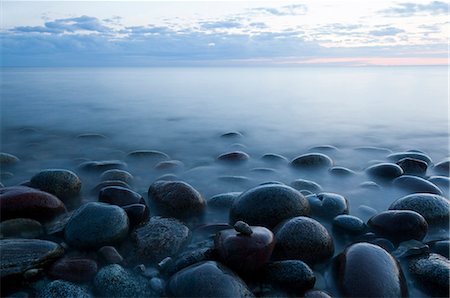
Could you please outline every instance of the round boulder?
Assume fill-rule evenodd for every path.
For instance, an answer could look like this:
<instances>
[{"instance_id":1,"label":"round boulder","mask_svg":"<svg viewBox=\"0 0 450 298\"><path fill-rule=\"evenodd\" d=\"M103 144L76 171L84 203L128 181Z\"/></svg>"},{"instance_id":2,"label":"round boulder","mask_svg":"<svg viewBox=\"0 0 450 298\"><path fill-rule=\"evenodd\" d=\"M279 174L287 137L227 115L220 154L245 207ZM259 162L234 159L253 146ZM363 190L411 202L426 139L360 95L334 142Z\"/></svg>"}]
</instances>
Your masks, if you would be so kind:
<instances>
[{"instance_id":1,"label":"round boulder","mask_svg":"<svg viewBox=\"0 0 450 298\"><path fill-rule=\"evenodd\" d=\"M320 217L327 218L331 219L338 215L343 214L348 214L349 211L347 199L340 195L333 193L320 193L318 194L313 194L306 197L311 207L311 213Z\"/></svg>"},{"instance_id":2,"label":"round boulder","mask_svg":"<svg viewBox=\"0 0 450 298\"><path fill-rule=\"evenodd\" d=\"M295 168L300 169L314 170L323 169L329 169L333 164L333 162L331 158L324 154L320 153L309 153L298 156L291 161L291 165Z\"/></svg>"},{"instance_id":3,"label":"round boulder","mask_svg":"<svg viewBox=\"0 0 450 298\"><path fill-rule=\"evenodd\" d=\"M122 187L118 186L107 186L100 190L98 198L99 202L101 202L119 206L122 206L134 204L145 204L143 197L139 194L127 188Z\"/></svg>"},{"instance_id":4,"label":"round boulder","mask_svg":"<svg viewBox=\"0 0 450 298\"><path fill-rule=\"evenodd\" d=\"M411 193L429 193L433 194L442 195L442 191L438 187L432 183L420 177L408 175L404 175L393 180L393 185Z\"/></svg>"},{"instance_id":5,"label":"round boulder","mask_svg":"<svg viewBox=\"0 0 450 298\"><path fill-rule=\"evenodd\" d=\"M284 261L278 261L269 263L265 268L263 275L268 282L273 283L282 287L290 289L298 293L300 293L313 288L316 279L314 274L310 267L305 263L299 260L288 260Z\"/></svg>"},{"instance_id":6,"label":"round boulder","mask_svg":"<svg viewBox=\"0 0 450 298\"><path fill-rule=\"evenodd\" d=\"M81 181L77 175L71 171L63 169L48 169L40 172L32 177L30 181L32 187L37 188L43 191L53 194L59 198L64 201L65 200L73 198L79 195L81 188Z\"/></svg>"},{"instance_id":7,"label":"round boulder","mask_svg":"<svg viewBox=\"0 0 450 298\"><path fill-rule=\"evenodd\" d=\"M450 281L450 261L446 258L440 255L431 253L433 254L412 258L409 263L409 271L418 283L422 285L433 297L449 297Z\"/></svg>"},{"instance_id":8,"label":"round boulder","mask_svg":"<svg viewBox=\"0 0 450 298\"><path fill-rule=\"evenodd\" d=\"M73 283L61 280L56 280L49 283L42 288L37 294L37 298L59 298L63 297L72 298L91 298L92 296L86 289L80 286Z\"/></svg>"},{"instance_id":9,"label":"round boulder","mask_svg":"<svg viewBox=\"0 0 450 298\"><path fill-rule=\"evenodd\" d=\"M234 151L230 152L224 153L218 156L217 158L219 161L236 162L241 162L246 161L250 158L248 154L242 151Z\"/></svg>"},{"instance_id":10,"label":"round boulder","mask_svg":"<svg viewBox=\"0 0 450 298\"><path fill-rule=\"evenodd\" d=\"M398 165L393 163L381 163L370 166L368 169L367 167L366 171L367 175L375 179L389 181L394 179L400 176L404 173L402 168Z\"/></svg>"}]
</instances>

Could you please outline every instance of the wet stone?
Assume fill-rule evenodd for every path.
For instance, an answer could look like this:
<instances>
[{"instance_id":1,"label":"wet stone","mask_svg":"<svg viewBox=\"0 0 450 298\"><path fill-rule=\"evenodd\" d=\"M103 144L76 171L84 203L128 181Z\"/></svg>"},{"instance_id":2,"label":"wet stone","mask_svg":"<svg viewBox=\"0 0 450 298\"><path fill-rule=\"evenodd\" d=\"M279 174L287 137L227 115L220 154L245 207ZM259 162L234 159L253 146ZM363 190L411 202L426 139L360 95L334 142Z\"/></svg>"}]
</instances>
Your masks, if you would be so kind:
<instances>
[{"instance_id":1,"label":"wet stone","mask_svg":"<svg viewBox=\"0 0 450 298\"><path fill-rule=\"evenodd\" d=\"M446 258L437 254L430 254L425 256L421 256L411 259L409 263L409 272L414 276L416 281L420 284L434 297L449 297L450 281L450 261Z\"/></svg>"},{"instance_id":2,"label":"wet stone","mask_svg":"<svg viewBox=\"0 0 450 298\"><path fill-rule=\"evenodd\" d=\"M262 160L271 163L286 164L290 161L287 158L281 155L273 153L266 153L268 154L264 154L261 158Z\"/></svg>"},{"instance_id":3,"label":"wet stone","mask_svg":"<svg viewBox=\"0 0 450 298\"><path fill-rule=\"evenodd\" d=\"M63 255L64 251L61 246L53 242L44 240L32 239L6 239L4 240L0 240L0 249L2 257L0 259L1 278L22 274L29 269L38 268L52 262L53 261Z\"/></svg>"},{"instance_id":4,"label":"wet stone","mask_svg":"<svg viewBox=\"0 0 450 298\"><path fill-rule=\"evenodd\" d=\"M154 150L136 150L131 152L126 155L130 158L137 159L142 159L161 160L165 160L170 159L168 155L160 151Z\"/></svg>"},{"instance_id":5,"label":"wet stone","mask_svg":"<svg viewBox=\"0 0 450 298\"><path fill-rule=\"evenodd\" d=\"M362 182L359 186L360 188L372 190L381 190L381 186L376 183L377 182L369 181L364 181L366 182Z\"/></svg>"},{"instance_id":6,"label":"wet stone","mask_svg":"<svg viewBox=\"0 0 450 298\"><path fill-rule=\"evenodd\" d=\"M313 193L317 193L322 191L322 187L317 183L313 181L302 179L297 179L292 182L291 183L290 185L297 190L301 191L302 190L307 190Z\"/></svg>"},{"instance_id":7,"label":"wet stone","mask_svg":"<svg viewBox=\"0 0 450 298\"><path fill-rule=\"evenodd\" d=\"M169 279L166 288L168 296L177 297L228 297L232 298L237 297L253 297L253 295L241 279L231 271L224 266L214 261L207 261L190 266L178 272Z\"/></svg>"},{"instance_id":8,"label":"wet stone","mask_svg":"<svg viewBox=\"0 0 450 298\"><path fill-rule=\"evenodd\" d=\"M173 219L157 217L153 217L143 226L138 228L132 235L133 238L137 256L140 260L159 261L165 257L177 255L189 242L191 234L188 228L183 224L177 220Z\"/></svg>"},{"instance_id":9,"label":"wet stone","mask_svg":"<svg viewBox=\"0 0 450 298\"><path fill-rule=\"evenodd\" d=\"M140 204L130 204L132 205L121 206L124 211L126 212L130 222L131 227L132 226L136 226L145 222L149 219L150 215L150 210L146 205Z\"/></svg>"},{"instance_id":10,"label":"wet stone","mask_svg":"<svg viewBox=\"0 0 450 298\"><path fill-rule=\"evenodd\" d=\"M73 211L62 214L62 215L59 216L52 221L45 224L45 230L46 234L56 236L63 238L64 236L64 230L73 213Z\"/></svg>"},{"instance_id":11,"label":"wet stone","mask_svg":"<svg viewBox=\"0 0 450 298\"><path fill-rule=\"evenodd\" d=\"M343 167L336 166L329 169L330 174L331 174L337 177L351 177L356 175L356 172L347 168Z\"/></svg>"},{"instance_id":12,"label":"wet stone","mask_svg":"<svg viewBox=\"0 0 450 298\"><path fill-rule=\"evenodd\" d=\"M230 152L224 153L218 156L217 158L219 161L236 162L241 162L246 161L250 158L248 154L242 151L234 151Z\"/></svg>"},{"instance_id":13,"label":"wet stone","mask_svg":"<svg viewBox=\"0 0 450 298\"><path fill-rule=\"evenodd\" d=\"M207 247L203 247L185 252L179 255L177 259L175 260L173 265L168 272L169 276L187 267L197 263L212 260L217 257L214 248Z\"/></svg>"},{"instance_id":14,"label":"wet stone","mask_svg":"<svg viewBox=\"0 0 450 298\"><path fill-rule=\"evenodd\" d=\"M408 294L404 276L398 262L386 251L380 247L369 243L358 243L350 246L341 254L337 257L336 275L338 283L343 295L349 297L406 297Z\"/></svg>"},{"instance_id":15,"label":"wet stone","mask_svg":"<svg viewBox=\"0 0 450 298\"><path fill-rule=\"evenodd\" d=\"M264 276L267 281L275 284L280 286L284 289L288 289L292 290L297 293L301 293L307 290L312 289L315 283L316 278L313 272L309 266L303 262L299 260L288 260L284 261L270 262L264 269Z\"/></svg>"},{"instance_id":16,"label":"wet stone","mask_svg":"<svg viewBox=\"0 0 450 298\"><path fill-rule=\"evenodd\" d=\"M332 167L333 163L332 159L326 155L321 153L309 153L298 156L291 161L291 165L295 168L299 169L314 170L324 169L328 169Z\"/></svg>"},{"instance_id":17,"label":"wet stone","mask_svg":"<svg viewBox=\"0 0 450 298\"><path fill-rule=\"evenodd\" d=\"M407 175L402 176L397 178L393 181L393 185L411 193L429 193L433 194L442 195L442 191L438 187L432 183L420 177Z\"/></svg>"},{"instance_id":18,"label":"wet stone","mask_svg":"<svg viewBox=\"0 0 450 298\"><path fill-rule=\"evenodd\" d=\"M17 218L15 219L7 220L0 223L0 238L37 238L44 233L43 225L42 227L41 223L35 220L27 218Z\"/></svg>"},{"instance_id":19,"label":"wet stone","mask_svg":"<svg viewBox=\"0 0 450 298\"><path fill-rule=\"evenodd\" d=\"M52 264L47 272L54 278L73 282L80 283L91 281L97 273L97 263L93 260L89 259L77 258L61 258Z\"/></svg>"},{"instance_id":20,"label":"wet stone","mask_svg":"<svg viewBox=\"0 0 450 298\"><path fill-rule=\"evenodd\" d=\"M434 165L433 170L437 173L441 175L448 176L450 175L450 158L448 158Z\"/></svg>"},{"instance_id":21,"label":"wet stone","mask_svg":"<svg viewBox=\"0 0 450 298\"><path fill-rule=\"evenodd\" d=\"M271 229L284 220L297 216L304 215L308 215L310 210L309 203L299 192L292 188L284 185L270 184L256 187L249 190L241 194L233 204L230 211L230 223L233 224L237 221L241 220L252 226L263 226Z\"/></svg>"},{"instance_id":22,"label":"wet stone","mask_svg":"<svg viewBox=\"0 0 450 298\"><path fill-rule=\"evenodd\" d=\"M381 163L370 166L368 169L367 167L366 171L367 175L375 179L382 181L389 181L394 179L402 175L403 175L403 169L399 166L397 164L391 163Z\"/></svg>"},{"instance_id":23,"label":"wet stone","mask_svg":"<svg viewBox=\"0 0 450 298\"><path fill-rule=\"evenodd\" d=\"M134 204L144 204L145 206L145 201L141 195L127 188L118 186L108 186L101 189L98 196L98 201L101 202L119 206L122 206Z\"/></svg>"},{"instance_id":24,"label":"wet stone","mask_svg":"<svg viewBox=\"0 0 450 298\"><path fill-rule=\"evenodd\" d=\"M422 240L428 232L428 225L425 219L417 212L409 210L388 210L380 213L371 218L368 222L368 225L378 236L385 237L395 242L400 242L412 239L418 240Z\"/></svg>"},{"instance_id":25,"label":"wet stone","mask_svg":"<svg viewBox=\"0 0 450 298\"><path fill-rule=\"evenodd\" d=\"M232 229L220 231L216 236L214 240L216 250L220 260L229 267L239 272L249 273L257 271L265 265L270 259L275 243L274 235L268 228L251 226L251 234L246 233L242 233Z\"/></svg>"},{"instance_id":26,"label":"wet stone","mask_svg":"<svg viewBox=\"0 0 450 298\"><path fill-rule=\"evenodd\" d=\"M230 184L234 184L245 185L252 181L247 177L243 176L231 175L226 175L224 176L219 176L217 179L220 181L225 182Z\"/></svg>"},{"instance_id":27,"label":"wet stone","mask_svg":"<svg viewBox=\"0 0 450 298\"><path fill-rule=\"evenodd\" d=\"M132 182L133 181L133 177L129 172L122 170L116 169L112 169L106 171L101 174L100 178L102 181L106 181L117 180L122 181L128 184Z\"/></svg>"},{"instance_id":28,"label":"wet stone","mask_svg":"<svg viewBox=\"0 0 450 298\"><path fill-rule=\"evenodd\" d=\"M415 175L424 176L426 173L428 165L426 162L418 159L410 158L404 158L395 163L397 164L402 168L405 174L411 175Z\"/></svg>"},{"instance_id":29,"label":"wet stone","mask_svg":"<svg viewBox=\"0 0 450 298\"><path fill-rule=\"evenodd\" d=\"M19 158L11 154L3 152L0 152L0 165L3 166L7 166L15 164L19 162L20 160Z\"/></svg>"},{"instance_id":30,"label":"wet stone","mask_svg":"<svg viewBox=\"0 0 450 298\"><path fill-rule=\"evenodd\" d=\"M130 185L127 184L127 183L120 180L107 180L99 183L92 189L91 193L97 195L103 188L108 187L114 186L121 187L129 189L131 189Z\"/></svg>"},{"instance_id":31,"label":"wet stone","mask_svg":"<svg viewBox=\"0 0 450 298\"><path fill-rule=\"evenodd\" d=\"M121 242L127 236L129 228L129 221L127 215L123 209L117 206L100 203L92 202L84 205L74 212L65 228L65 241L71 246L82 249L90 249Z\"/></svg>"},{"instance_id":32,"label":"wet stone","mask_svg":"<svg viewBox=\"0 0 450 298\"><path fill-rule=\"evenodd\" d=\"M232 205L236 199L241 193L242 192L230 192L228 193L224 193L216 195L210 198L207 202L208 207L220 209L226 209L231 208Z\"/></svg>"},{"instance_id":33,"label":"wet stone","mask_svg":"<svg viewBox=\"0 0 450 298\"><path fill-rule=\"evenodd\" d=\"M112 246L102 246L97 252L99 259L102 264L118 264L122 263L123 259L123 258L117 250Z\"/></svg>"},{"instance_id":34,"label":"wet stone","mask_svg":"<svg viewBox=\"0 0 450 298\"><path fill-rule=\"evenodd\" d=\"M59 298L63 297L68 298L91 298L92 296L85 288L70 282L65 281L61 280L56 280L51 282L46 285L38 292L37 297L40 298Z\"/></svg>"},{"instance_id":35,"label":"wet stone","mask_svg":"<svg viewBox=\"0 0 450 298\"><path fill-rule=\"evenodd\" d=\"M333 228L337 228L339 231L343 231L347 233L354 234L360 234L365 232L366 228L366 226L364 222L359 218L355 216L349 215L337 215L333 220L332 225L333 223Z\"/></svg>"},{"instance_id":36,"label":"wet stone","mask_svg":"<svg viewBox=\"0 0 450 298\"><path fill-rule=\"evenodd\" d=\"M75 137L79 139L90 140L101 140L106 139L106 136L102 135L104 134L92 133L83 133L85 134L80 134Z\"/></svg>"},{"instance_id":37,"label":"wet stone","mask_svg":"<svg viewBox=\"0 0 450 298\"><path fill-rule=\"evenodd\" d=\"M235 231L243 235L247 235L248 236L252 234L253 232L250 226L244 222L242 221L238 221L234 224L233 229L234 227Z\"/></svg>"},{"instance_id":38,"label":"wet stone","mask_svg":"<svg viewBox=\"0 0 450 298\"><path fill-rule=\"evenodd\" d=\"M105 297L158 297L157 293L152 288L149 280L142 276L124 269L124 268L117 264L114 264L103 267L97 274L94 280L94 289L98 296Z\"/></svg>"},{"instance_id":39,"label":"wet stone","mask_svg":"<svg viewBox=\"0 0 450 298\"><path fill-rule=\"evenodd\" d=\"M183 162L182 162L178 160L170 160L168 161L162 161L155 165L155 169L163 171L178 170L182 169L184 166Z\"/></svg>"},{"instance_id":40,"label":"wet stone","mask_svg":"<svg viewBox=\"0 0 450 298\"><path fill-rule=\"evenodd\" d=\"M450 205L449 201L445 198L439 195L420 193L422 194L412 194L401 198L393 202L389 208L391 210L411 210L416 212L422 215L425 219L428 225L444 225L448 226L450 217Z\"/></svg>"},{"instance_id":41,"label":"wet stone","mask_svg":"<svg viewBox=\"0 0 450 298\"><path fill-rule=\"evenodd\" d=\"M1 220L4 220L16 218L29 218L44 222L51 220L57 216L66 212L65 204L55 196L48 193L23 186L14 186L12 187L0 188L0 200Z\"/></svg>"},{"instance_id":42,"label":"wet stone","mask_svg":"<svg viewBox=\"0 0 450 298\"><path fill-rule=\"evenodd\" d=\"M436 241L430 244L431 246L431 251L435 253L439 254L447 258L449 258L450 252L450 240L448 239L446 240L442 240Z\"/></svg>"},{"instance_id":43,"label":"wet stone","mask_svg":"<svg viewBox=\"0 0 450 298\"><path fill-rule=\"evenodd\" d=\"M103 172L107 170L118 169L124 169L128 166L127 165L126 163L119 160L106 160L102 161L90 161L84 162L78 166L79 169L90 172Z\"/></svg>"},{"instance_id":44,"label":"wet stone","mask_svg":"<svg viewBox=\"0 0 450 298\"><path fill-rule=\"evenodd\" d=\"M318 194L313 194L306 197L310 205L312 214L321 217L331 219L338 215L343 214L348 214L349 210L348 203L347 199L340 195L332 193L320 193Z\"/></svg>"},{"instance_id":45,"label":"wet stone","mask_svg":"<svg viewBox=\"0 0 450 298\"><path fill-rule=\"evenodd\" d=\"M441 176L432 176L428 178L428 181L439 187L443 192L447 191L448 194L450 187L450 179L449 177Z\"/></svg>"},{"instance_id":46,"label":"wet stone","mask_svg":"<svg viewBox=\"0 0 450 298\"><path fill-rule=\"evenodd\" d=\"M303 261L310 265L324 261L332 257L334 252L334 246L333 241L327 230L320 223L313 219L307 217L299 216L286 221L278 226L275 231L276 244L273 257L278 260L284 260L295 259Z\"/></svg>"},{"instance_id":47,"label":"wet stone","mask_svg":"<svg viewBox=\"0 0 450 298\"><path fill-rule=\"evenodd\" d=\"M149 199L156 203L157 207L164 213L170 216L181 218L192 216L201 213L206 206L206 202L198 191L194 189L191 185L181 181L157 181L150 186L148 191Z\"/></svg>"},{"instance_id":48,"label":"wet stone","mask_svg":"<svg viewBox=\"0 0 450 298\"><path fill-rule=\"evenodd\" d=\"M228 132L221 135L222 138L239 138L243 137L242 133L235 131L230 131L232 132Z\"/></svg>"},{"instance_id":49,"label":"wet stone","mask_svg":"<svg viewBox=\"0 0 450 298\"><path fill-rule=\"evenodd\" d=\"M387 159L393 162L397 162L405 158L417 159L426 162L429 166L432 162L431 158L427 155L423 153L419 152L395 152L397 153L393 153L387 156Z\"/></svg>"},{"instance_id":50,"label":"wet stone","mask_svg":"<svg viewBox=\"0 0 450 298\"><path fill-rule=\"evenodd\" d=\"M63 169L47 169L49 170L44 170L33 176L30 181L32 187L33 187L52 194L64 201L78 196L80 192L81 188L81 180L76 174L71 171Z\"/></svg>"}]
</instances>

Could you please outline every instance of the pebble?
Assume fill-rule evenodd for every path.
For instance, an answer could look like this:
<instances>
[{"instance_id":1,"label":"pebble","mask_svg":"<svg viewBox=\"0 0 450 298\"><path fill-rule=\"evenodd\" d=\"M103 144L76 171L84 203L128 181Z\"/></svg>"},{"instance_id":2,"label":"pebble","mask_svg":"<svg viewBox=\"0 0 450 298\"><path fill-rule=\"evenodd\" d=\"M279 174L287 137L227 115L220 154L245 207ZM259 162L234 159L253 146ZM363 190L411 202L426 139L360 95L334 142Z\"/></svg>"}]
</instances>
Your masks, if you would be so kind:
<instances>
[{"instance_id":1,"label":"pebble","mask_svg":"<svg viewBox=\"0 0 450 298\"><path fill-rule=\"evenodd\" d=\"M77 258L61 258L52 264L49 269L48 272L51 276L57 279L60 279L77 283L89 282L93 279L97 272L97 263L93 260L89 259Z\"/></svg>"},{"instance_id":2,"label":"pebble","mask_svg":"<svg viewBox=\"0 0 450 298\"><path fill-rule=\"evenodd\" d=\"M168 218L156 217L151 217L149 221L143 226L136 229L132 236L136 250L137 256L140 260L159 261L169 256L175 256L188 244L191 234L189 228L177 220Z\"/></svg>"},{"instance_id":3,"label":"pebble","mask_svg":"<svg viewBox=\"0 0 450 298\"><path fill-rule=\"evenodd\" d=\"M106 181L117 180L122 181L128 184L133 182L134 177L128 172L123 170L117 169L112 169L106 171L101 174L100 178L102 181Z\"/></svg>"},{"instance_id":4,"label":"pebble","mask_svg":"<svg viewBox=\"0 0 450 298\"><path fill-rule=\"evenodd\" d=\"M432 252L439 254L447 258L449 258L450 252L450 240L448 239L444 239L446 240L440 240L430 243Z\"/></svg>"},{"instance_id":5,"label":"pebble","mask_svg":"<svg viewBox=\"0 0 450 298\"><path fill-rule=\"evenodd\" d=\"M399 152L393 153L387 156L387 159L393 162L397 162L405 158L417 159L425 162L429 165L433 163L432 162L431 158L427 155L423 153L419 152L413 152L409 151L411 152Z\"/></svg>"},{"instance_id":6,"label":"pebble","mask_svg":"<svg viewBox=\"0 0 450 298\"><path fill-rule=\"evenodd\" d=\"M82 206L73 213L65 228L65 241L71 246L82 249L90 249L121 242L127 236L129 228L129 221L127 215L123 209L117 206L94 202L90 202Z\"/></svg>"},{"instance_id":7,"label":"pebble","mask_svg":"<svg viewBox=\"0 0 450 298\"><path fill-rule=\"evenodd\" d=\"M66 209L64 203L54 195L25 186L14 186L10 187L5 187L0 189L0 201L1 219L4 220L18 218L29 218L37 220L41 222L46 222L51 220L57 216L66 212Z\"/></svg>"},{"instance_id":8,"label":"pebble","mask_svg":"<svg viewBox=\"0 0 450 298\"><path fill-rule=\"evenodd\" d=\"M221 161L234 162L240 162L247 161L250 157L248 154L242 151L230 151L232 152L227 152L222 154L217 157L217 160Z\"/></svg>"},{"instance_id":9,"label":"pebble","mask_svg":"<svg viewBox=\"0 0 450 298\"><path fill-rule=\"evenodd\" d=\"M46 285L38 292L37 297L40 298L62 298L60 297L69 298L92 298L91 294L84 288L80 286L73 283L61 280L54 280Z\"/></svg>"},{"instance_id":10,"label":"pebble","mask_svg":"<svg viewBox=\"0 0 450 298\"><path fill-rule=\"evenodd\" d=\"M278 261L269 263L264 269L264 277L269 283L273 283L280 286L284 289L289 289L293 290L297 293L301 293L313 288L316 280L314 273L309 266L305 263L299 260L287 260L285 261Z\"/></svg>"},{"instance_id":11,"label":"pebble","mask_svg":"<svg viewBox=\"0 0 450 298\"><path fill-rule=\"evenodd\" d=\"M262 226L271 229L284 220L297 216L309 214L310 209L308 201L297 191L289 186L273 184L269 184L256 187L246 191L239 196L233 204L230 211L230 225L240 220L252 226ZM276 199L276 204L273 203Z\"/></svg>"},{"instance_id":12,"label":"pebble","mask_svg":"<svg viewBox=\"0 0 450 298\"><path fill-rule=\"evenodd\" d=\"M399 166L397 164L391 163L380 163L373 165L366 169L366 172L368 176L380 181L389 181L394 179L402 175L403 175L403 169Z\"/></svg>"},{"instance_id":13,"label":"pebble","mask_svg":"<svg viewBox=\"0 0 450 298\"><path fill-rule=\"evenodd\" d=\"M101 189L98 196L98 201L101 202L119 206L124 206L134 204L144 204L145 206L145 201L141 195L127 188L118 186L108 186Z\"/></svg>"},{"instance_id":14,"label":"pebble","mask_svg":"<svg viewBox=\"0 0 450 298\"><path fill-rule=\"evenodd\" d=\"M408 195L397 200L392 203L389 208L391 210L411 210L416 212L422 215L425 219L429 226L432 225L443 225L448 226L450 217L450 203L447 199L443 197L438 195L422 193L423 194L414 194Z\"/></svg>"},{"instance_id":15,"label":"pebble","mask_svg":"<svg viewBox=\"0 0 450 298\"><path fill-rule=\"evenodd\" d=\"M320 193L318 194L314 194L306 196L311 208L311 213L314 215L325 218L331 219L338 215L343 214L348 214L349 210L348 203L347 199L342 196L338 194L332 193Z\"/></svg>"},{"instance_id":16,"label":"pebble","mask_svg":"<svg viewBox=\"0 0 450 298\"><path fill-rule=\"evenodd\" d=\"M124 268L117 264L114 264L103 267L97 274L94 280L94 288L97 295L103 297L158 297L157 293L153 290L149 280L142 276L124 269Z\"/></svg>"},{"instance_id":17,"label":"pebble","mask_svg":"<svg viewBox=\"0 0 450 298\"><path fill-rule=\"evenodd\" d=\"M415 278L416 282L420 284L434 297L449 297L450 281L450 261L446 258L438 254L432 254L431 254L411 259L409 263L409 271Z\"/></svg>"},{"instance_id":18,"label":"pebble","mask_svg":"<svg viewBox=\"0 0 450 298\"><path fill-rule=\"evenodd\" d=\"M220 260L230 268L239 272L248 273L255 272L263 267L270 259L275 243L274 235L271 231L263 227L251 227L246 226L250 229L250 235L247 230L245 234L233 229L219 231L214 240L216 251Z\"/></svg>"},{"instance_id":19,"label":"pebble","mask_svg":"<svg viewBox=\"0 0 450 298\"><path fill-rule=\"evenodd\" d=\"M418 159L410 158L407 157L402 159L395 163L397 164L402 168L405 174L412 175L424 176L426 173L428 165L426 162Z\"/></svg>"},{"instance_id":20,"label":"pebble","mask_svg":"<svg viewBox=\"0 0 450 298\"><path fill-rule=\"evenodd\" d=\"M199 192L190 185L181 181L156 181L150 186L148 191L149 199L156 203L158 207L163 213L176 218L182 218L200 214L206 206L206 202Z\"/></svg>"},{"instance_id":21,"label":"pebble","mask_svg":"<svg viewBox=\"0 0 450 298\"><path fill-rule=\"evenodd\" d=\"M19 162L20 160L19 158L11 154L3 152L0 152L0 165L3 166L7 166L15 164Z\"/></svg>"},{"instance_id":22,"label":"pebble","mask_svg":"<svg viewBox=\"0 0 450 298\"><path fill-rule=\"evenodd\" d=\"M232 205L236 199L241 193L242 192L230 192L228 193L224 193L216 195L210 198L207 202L208 207L219 209L227 209L231 208Z\"/></svg>"},{"instance_id":23,"label":"pebble","mask_svg":"<svg viewBox=\"0 0 450 298\"><path fill-rule=\"evenodd\" d=\"M166 289L168 297L228 297L232 298L237 297L254 297L243 281L229 269L219 263L212 261L206 261L188 267L174 274L168 281Z\"/></svg>"},{"instance_id":24,"label":"pebble","mask_svg":"<svg viewBox=\"0 0 450 298\"><path fill-rule=\"evenodd\" d=\"M334 252L334 246L333 241L327 230L316 220L307 217L299 216L286 221L276 228L275 232L276 244L273 256L275 260L281 260L298 259L310 265L324 261L332 257Z\"/></svg>"},{"instance_id":25,"label":"pebble","mask_svg":"<svg viewBox=\"0 0 450 298\"><path fill-rule=\"evenodd\" d=\"M116 249L115 247L111 246L102 246L97 252L97 254L101 263L106 265L111 264L118 264L122 263L123 259L123 258L120 254Z\"/></svg>"},{"instance_id":26,"label":"pebble","mask_svg":"<svg viewBox=\"0 0 450 298\"><path fill-rule=\"evenodd\" d=\"M68 200L78 196L80 192L82 183L79 177L73 172L68 170L62 169L48 169L39 172L31 178L30 183L32 187L33 187L52 194L56 196L64 202Z\"/></svg>"},{"instance_id":27,"label":"pebble","mask_svg":"<svg viewBox=\"0 0 450 298\"><path fill-rule=\"evenodd\" d=\"M44 234L44 229L40 222L32 219L26 218L17 218L13 219L7 220L0 223L0 238L37 238Z\"/></svg>"},{"instance_id":28,"label":"pebble","mask_svg":"<svg viewBox=\"0 0 450 298\"><path fill-rule=\"evenodd\" d=\"M408 175L404 175L393 180L393 185L402 189L410 193L429 193L433 194L442 195L442 191L438 187L432 183L420 177Z\"/></svg>"},{"instance_id":29,"label":"pebble","mask_svg":"<svg viewBox=\"0 0 450 298\"><path fill-rule=\"evenodd\" d=\"M380 213L372 217L367 224L377 235L388 238L388 239L397 243L413 239L418 240L422 240L428 232L428 225L425 219L417 212L409 210L389 210Z\"/></svg>"},{"instance_id":30,"label":"pebble","mask_svg":"<svg viewBox=\"0 0 450 298\"><path fill-rule=\"evenodd\" d=\"M243 235L247 235L248 236L252 234L253 232L250 226L246 223L242 221L237 221L234 225L233 227L236 231L237 232Z\"/></svg>"},{"instance_id":31,"label":"pebble","mask_svg":"<svg viewBox=\"0 0 450 298\"><path fill-rule=\"evenodd\" d=\"M301 169L317 170L320 169L328 169L333 166L333 162L331 158L324 154L320 153L308 153L299 156L293 159L290 163L294 168Z\"/></svg>"},{"instance_id":32,"label":"pebble","mask_svg":"<svg viewBox=\"0 0 450 298\"><path fill-rule=\"evenodd\" d=\"M130 158L139 159L144 159L161 160L165 160L170 158L167 154L160 151L154 150L136 150L131 152L126 155Z\"/></svg>"},{"instance_id":33,"label":"pebble","mask_svg":"<svg viewBox=\"0 0 450 298\"><path fill-rule=\"evenodd\" d=\"M350 297L407 297L408 291L402 270L398 263L389 253L379 246L363 242L354 244L345 249L346 250L337 257L336 272L337 281L343 296Z\"/></svg>"},{"instance_id":34,"label":"pebble","mask_svg":"<svg viewBox=\"0 0 450 298\"><path fill-rule=\"evenodd\" d=\"M333 223L333 228L336 228L347 233L354 234L361 234L365 232L366 228L366 226L364 222L359 218L355 216L349 215L337 215L333 220L332 225Z\"/></svg>"},{"instance_id":35,"label":"pebble","mask_svg":"<svg viewBox=\"0 0 450 298\"><path fill-rule=\"evenodd\" d=\"M316 182L304 179L297 179L292 182L291 182L290 186L300 191L305 190L307 190L313 193L317 193L322 191L322 187L317 183Z\"/></svg>"}]
</instances>

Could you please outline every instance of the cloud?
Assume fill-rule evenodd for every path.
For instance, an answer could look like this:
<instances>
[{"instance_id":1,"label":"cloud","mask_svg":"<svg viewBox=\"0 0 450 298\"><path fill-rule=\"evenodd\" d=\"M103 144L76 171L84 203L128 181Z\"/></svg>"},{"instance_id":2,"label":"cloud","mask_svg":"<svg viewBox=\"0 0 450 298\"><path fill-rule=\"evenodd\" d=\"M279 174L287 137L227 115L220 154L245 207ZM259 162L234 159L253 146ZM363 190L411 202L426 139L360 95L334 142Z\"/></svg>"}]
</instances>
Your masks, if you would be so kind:
<instances>
[{"instance_id":1,"label":"cloud","mask_svg":"<svg viewBox=\"0 0 450 298\"><path fill-rule=\"evenodd\" d=\"M374 30L370 31L369 34L375 36L392 36L405 32L404 30L394 27L387 27L382 29Z\"/></svg>"},{"instance_id":2,"label":"cloud","mask_svg":"<svg viewBox=\"0 0 450 298\"><path fill-rule=\"evenodd\" d=\"M395 16L406 17L416 15L432 15L449 14L449 3L438 1L434 1L427 4L407 3L401 3L396 6L380 11L383 14L387 16Z\"/></svg>"},{"instance_id":3,"label":"cloud","mask_svg":"<svg viewBox=\"0 0 450 298\"><path fill-rule=\"evenodd\" d=\"M200 26L203 28L208 30L221 29L241 28L242 26L243 25L239 22L234 20L225 20L221 21L210 21L200 22Z\"/></svg>"},{"instance_id":4,"label":"cloud","mask_svg":"<svg viewBox=\"0 0 450 298\"><path fill-rule=\"evenodd\" d=\"M306 14L307 10L307 6L303 4L297 4L293 5L288 5L277 8L260 7L256 8L252 8L251 11L255 12L260 13L278 16L290 16L301 15Z\"/></svg>"}]
</instances>

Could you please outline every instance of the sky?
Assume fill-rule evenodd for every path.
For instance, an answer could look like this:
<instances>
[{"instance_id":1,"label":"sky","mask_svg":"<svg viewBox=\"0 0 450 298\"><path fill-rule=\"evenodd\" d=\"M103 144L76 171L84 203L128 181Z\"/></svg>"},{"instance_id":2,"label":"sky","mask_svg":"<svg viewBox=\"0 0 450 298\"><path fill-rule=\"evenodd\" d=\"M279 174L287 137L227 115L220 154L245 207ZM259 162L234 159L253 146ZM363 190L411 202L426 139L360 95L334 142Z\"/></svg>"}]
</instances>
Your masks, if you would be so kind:
<instances>
[{"instance_id":1,"label":"sky","mask_svg":"<svg viewBox=\"0 0 450 298\"><path fill-rule=\"evenodd\" d=\"M32 1L2 0L1 5L1 66L176 66L309 65L361 66L372 65L448 65L449 21L449 3L438 1L362 1L358 0L326 1L218 1L206 0L194 2L188 1Z\"/></svg>"}]
</instances>

